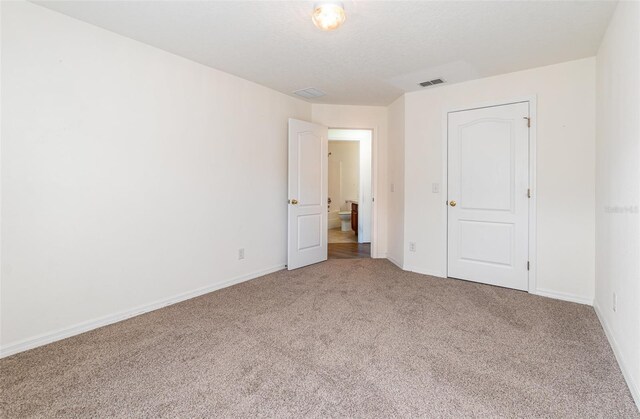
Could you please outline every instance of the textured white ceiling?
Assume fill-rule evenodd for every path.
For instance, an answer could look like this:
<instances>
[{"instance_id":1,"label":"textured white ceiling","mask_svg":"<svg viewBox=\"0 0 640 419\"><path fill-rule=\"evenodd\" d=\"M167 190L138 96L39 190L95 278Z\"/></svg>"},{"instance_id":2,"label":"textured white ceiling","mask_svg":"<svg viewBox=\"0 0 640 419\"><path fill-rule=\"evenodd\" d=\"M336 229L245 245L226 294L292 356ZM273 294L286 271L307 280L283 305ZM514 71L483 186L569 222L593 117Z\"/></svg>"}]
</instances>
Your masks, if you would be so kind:
<instances>
[{"instance_id":1,"label":"textured white ceiling","mask_svg":"<svg viewBox=\"0 0 640 419\"><path fill-rule=\"evenodd\" d=\"M607 1L531 1L415 2L393 1L345 1L347 19L342 28L332 32L323 32L314 27L310 18L313 2L291 1L45 1L38 4L176 54L289 94L298 89L314 87L326 92L326 96L311 100L316 103L387 105L405 91L418 90L417 82L441 77L451 83L510 72L595 55L615 5Z\"/></svg>"}]
</instances>

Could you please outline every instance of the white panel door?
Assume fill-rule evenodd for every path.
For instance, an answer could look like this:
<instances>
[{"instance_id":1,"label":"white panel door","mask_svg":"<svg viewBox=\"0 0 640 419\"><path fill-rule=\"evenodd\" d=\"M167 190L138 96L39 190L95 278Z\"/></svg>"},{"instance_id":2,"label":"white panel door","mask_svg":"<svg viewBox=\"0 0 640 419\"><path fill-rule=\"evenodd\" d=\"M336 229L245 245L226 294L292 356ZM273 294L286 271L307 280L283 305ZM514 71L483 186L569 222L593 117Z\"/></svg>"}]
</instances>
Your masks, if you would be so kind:
<instances>
[{"instance_id":1,"label":"white panel door","mask_svg":"<svg viewBox=\"0 0 640 419\"><path fill-rule=\"evenodd\" d=\"M288 270L294 269L327 260L327 220L328 174L327 166L328 162L328 131L327 127L289 118L288 194L289 198L288 211Z\"/></svg>"},{"instance_id":2,"label":"white panel door","mask_svg":"<svg viewBox=\"0 0 640 419\"><path fill-rule=\"evenodd\" d=\"M528 290L528 202L529 180L529 102L519 103L448 113L448 277L457 278L522 290Z\"/></svg>"}]
</instances>

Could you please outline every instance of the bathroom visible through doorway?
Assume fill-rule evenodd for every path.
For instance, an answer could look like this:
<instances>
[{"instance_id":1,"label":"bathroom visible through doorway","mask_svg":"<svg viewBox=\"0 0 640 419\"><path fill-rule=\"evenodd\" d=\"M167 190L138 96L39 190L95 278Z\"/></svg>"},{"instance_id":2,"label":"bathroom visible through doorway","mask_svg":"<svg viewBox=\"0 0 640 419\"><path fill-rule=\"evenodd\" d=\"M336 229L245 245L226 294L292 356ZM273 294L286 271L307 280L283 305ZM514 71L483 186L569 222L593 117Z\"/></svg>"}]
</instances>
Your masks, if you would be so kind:
<instances>
[{"instance_id":1,"label":"bathroom visible through doorway","mask_svg":"<svg viewBox=\"0 0 640 419\"><path fill-rule=\"evenodd\" d=\"M353 258L370 257L372 213L372 131L368 130L344 129L329 129L328 136L329 143L328 148L328 258Z\"/></svg>"}]
</instances>

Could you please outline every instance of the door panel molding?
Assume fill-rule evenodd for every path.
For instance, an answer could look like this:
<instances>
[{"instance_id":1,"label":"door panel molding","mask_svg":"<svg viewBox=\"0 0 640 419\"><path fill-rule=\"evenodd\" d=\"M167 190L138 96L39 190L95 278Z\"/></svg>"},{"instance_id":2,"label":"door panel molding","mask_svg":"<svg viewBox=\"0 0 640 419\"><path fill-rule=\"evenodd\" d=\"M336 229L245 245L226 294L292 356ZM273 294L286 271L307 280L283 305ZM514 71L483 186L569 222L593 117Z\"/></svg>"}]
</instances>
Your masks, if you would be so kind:
<instances>
[{"instance_id":1,"label":"door panel molding","mask_svg":"<svg viewBox=\"0 0 640 419\"><path fill-rule=\"evenodd\" d=\"M287 240L287 266L289 270L294 269L327 260L327 213L326 209L328 182L327 171L328 131L327 127L301 120L289 119L288 136L288 200L287 223L288 227Z\"/></svg>"},{"instance_id":2,"label":"door panel molding","mask_svg":"<svg viewBox=\"0 0 640 419\"><path fill-rule=\"evenodd\" d=\"M451 113L522 103L528 103L530 123L529 134L529 187L532 195L528 200L528 257L529 263L527 292L532 293L538 293L537 284L537 237L536 233L537 207L536 163L537 159L536 151L537 137L537 95L527 96L455 106L443 110L442 117L442 136L441 140L442 154L442 185L441 189L442 221L442 242L445 250L442 262L441 277L448 277L448 246L448 210L447 206L448 188L448 139L449 135L448 128L448 118Z\"/></svg>"}]
</instances>

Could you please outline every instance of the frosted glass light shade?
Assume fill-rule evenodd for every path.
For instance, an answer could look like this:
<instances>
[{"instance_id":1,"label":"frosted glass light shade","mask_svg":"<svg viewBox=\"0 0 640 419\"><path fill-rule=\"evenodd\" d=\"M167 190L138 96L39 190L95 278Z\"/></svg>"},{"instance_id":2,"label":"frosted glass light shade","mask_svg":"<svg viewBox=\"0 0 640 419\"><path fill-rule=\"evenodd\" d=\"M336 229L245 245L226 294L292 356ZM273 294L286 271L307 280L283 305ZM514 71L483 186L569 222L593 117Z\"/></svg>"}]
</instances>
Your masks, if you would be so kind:
<instances>
[{"instance_id":1,"label":"frosted glass light shade","mask_svg":"<svg viewBox=\"0 0 640 419\"><path fill-rule=\"evenodd\" d=\"M322 30L329 31L336 29L345 21L346 17L342 3L332 3L317 3L314 8L312 19L315 26Z\"/></svg>"}]
</instances>

